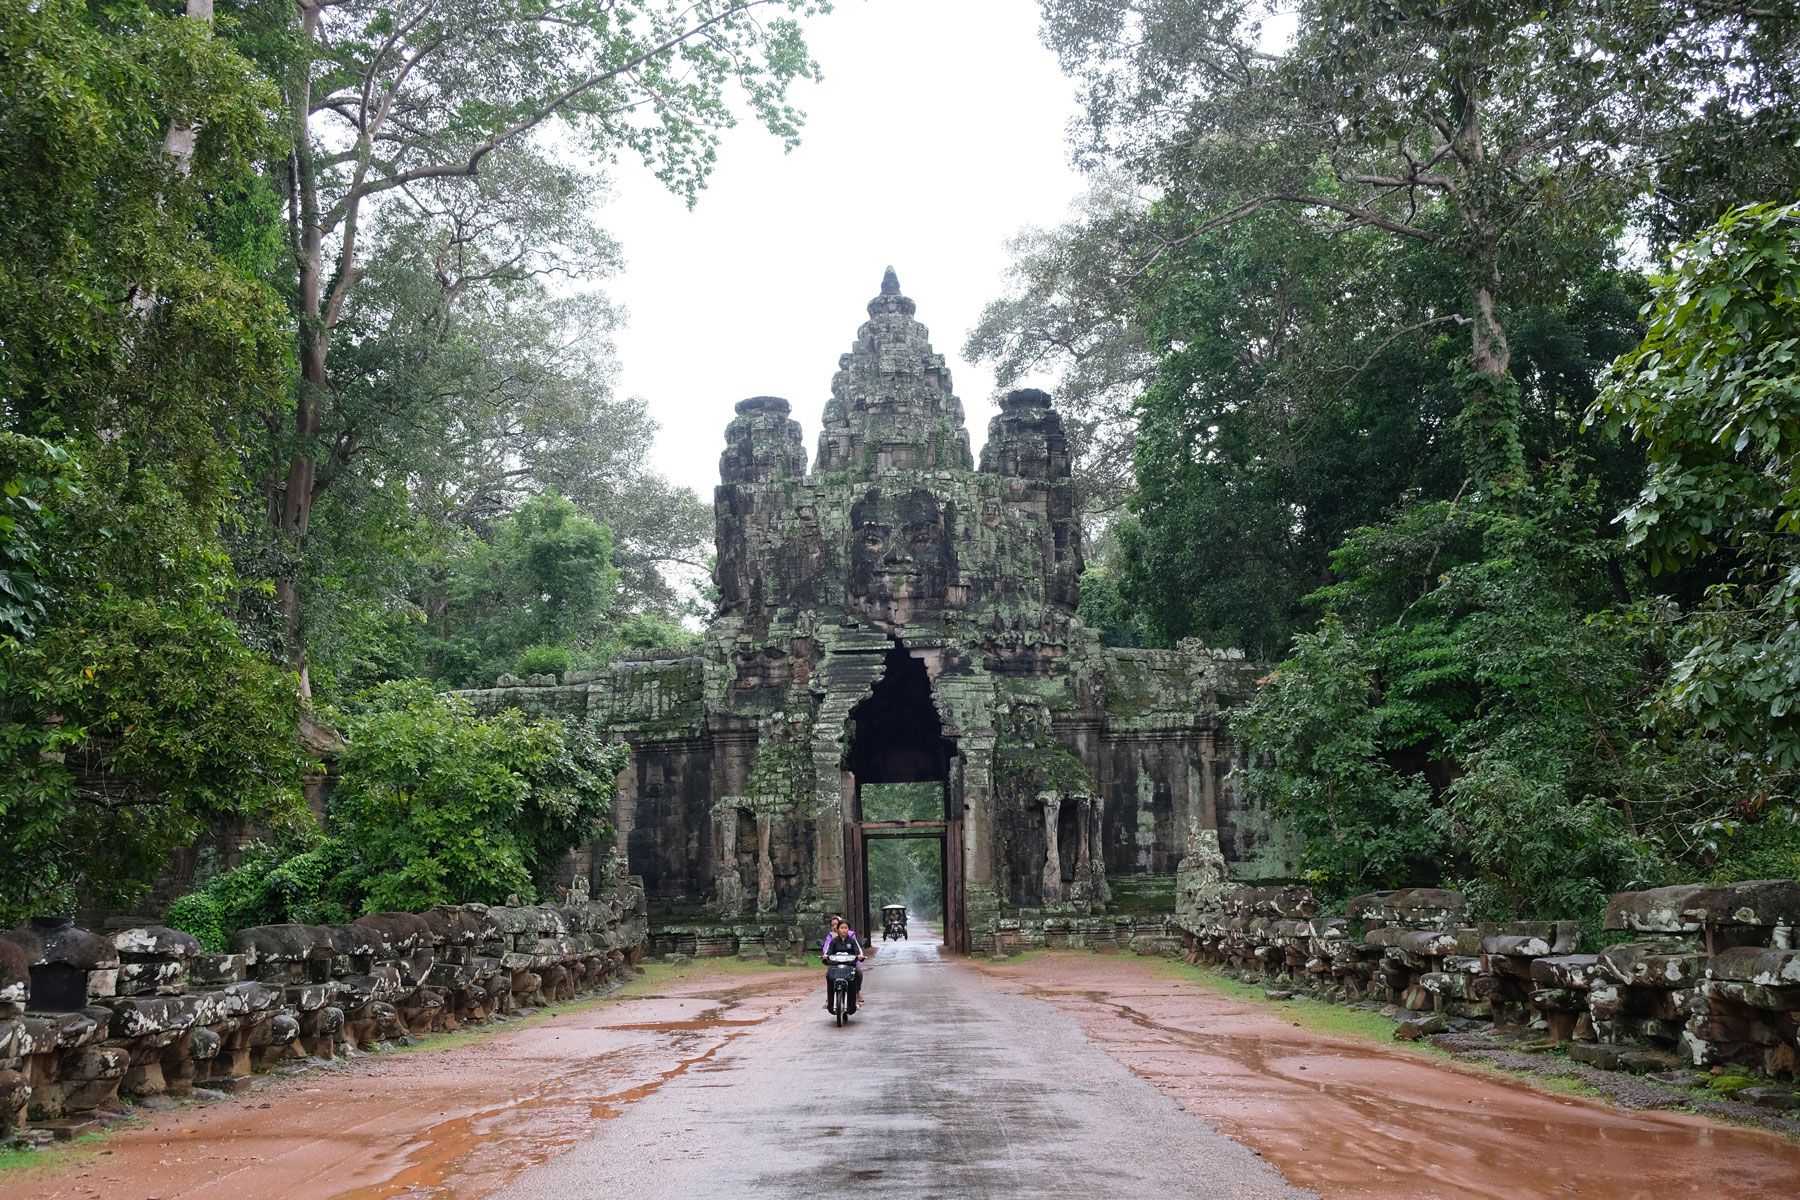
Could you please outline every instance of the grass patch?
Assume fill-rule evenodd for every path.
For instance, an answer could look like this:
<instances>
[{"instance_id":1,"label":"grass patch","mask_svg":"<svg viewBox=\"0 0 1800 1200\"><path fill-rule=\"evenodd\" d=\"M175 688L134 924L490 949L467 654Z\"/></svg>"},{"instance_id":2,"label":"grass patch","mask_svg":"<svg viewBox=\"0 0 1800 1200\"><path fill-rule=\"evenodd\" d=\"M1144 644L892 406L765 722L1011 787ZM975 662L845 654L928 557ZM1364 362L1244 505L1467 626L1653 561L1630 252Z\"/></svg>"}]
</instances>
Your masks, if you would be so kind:
<instances>
[{"instance_id":1,"label":"grass patch","mask_svg":"<svg viewBox=\"0 0 1800 1200\"><path fill-rule=\"evenodd\" d=\"M43 1149L0 1149L0 1173L40 1168L52 1173L87 1163L97 1157L99 1144L104 1141L107 1132L94 1132L66 1142L56 1142Z\"/></svg>"},{"instance_id":2,"label":"grass patch","mask_svg":"<svg viewBox=\"0 0 1800 1200\"><path fill-rule=\"evenodd\" d=\"M1165 960L1165 973L1213 992L1279 1012L1294 1024L1319 1032L1378 1042L1391 1049L1429 1056L1454 1069L1520 1081L1545 1092L1611 1101L1608 1094L1576 1077L1501 1066L1481 1059L1462 1056L1424 1040L1405 1043L1394 1038L1395 1023L1376 1012L1304 997L1280 1001L1268 999L1265 993L1273 986L1245 983L1202 967L1194 967L1182 962ZM1546 1062L1573 1065L1560 1051L1543 1051L1541 1056Z\"/></svg>"},{"instance_id":3,"label":"grass patch","mask_svg":"<svg viewBox=\"0 0 1800 1200\"><path fill-rule=\"evenodd\" d=\"M1162 960L1165 974L1194 983L1214 993L1249 1002L1280 1012L1294 1024L1321 1033L1363 1038L1406 1049L1416 1049L1447 1058L1454 1056L1424 1040L1417 1043L1397 1043L1393 1036L1396 1023L1371 1011L1304 997L1278 1001L1268 999L1265 993L1275 985L1246 983L1201 967L1191 966L1178 960Z\"/></svg>"}]
</instances>

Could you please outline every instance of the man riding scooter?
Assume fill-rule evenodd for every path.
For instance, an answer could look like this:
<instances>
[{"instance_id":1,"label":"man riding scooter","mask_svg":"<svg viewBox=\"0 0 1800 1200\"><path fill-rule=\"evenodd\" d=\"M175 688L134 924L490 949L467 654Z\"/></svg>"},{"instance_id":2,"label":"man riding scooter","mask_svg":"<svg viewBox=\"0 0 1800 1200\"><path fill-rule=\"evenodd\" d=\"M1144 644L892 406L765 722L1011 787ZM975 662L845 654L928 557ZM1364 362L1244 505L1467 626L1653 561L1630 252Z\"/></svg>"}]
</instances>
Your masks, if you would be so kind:
<instances>
[{"instance_id":1,"label":"man riding scooter","mask_svg":"<svg viewBox=\"0 0 1800 1200\"><path fill-rule=\"evenodd\" d=\"M833 917L830 934L825 941L821 954L824 960L835 954L853 954L856 959L855 975L851 985L848 1014L854 1014L857 1008L863 973L862 964L864 956L860 942L847 923L838 917ZM830 980L828 970L826 1008L831 1011Z\"/></svg>"}]
</instances>

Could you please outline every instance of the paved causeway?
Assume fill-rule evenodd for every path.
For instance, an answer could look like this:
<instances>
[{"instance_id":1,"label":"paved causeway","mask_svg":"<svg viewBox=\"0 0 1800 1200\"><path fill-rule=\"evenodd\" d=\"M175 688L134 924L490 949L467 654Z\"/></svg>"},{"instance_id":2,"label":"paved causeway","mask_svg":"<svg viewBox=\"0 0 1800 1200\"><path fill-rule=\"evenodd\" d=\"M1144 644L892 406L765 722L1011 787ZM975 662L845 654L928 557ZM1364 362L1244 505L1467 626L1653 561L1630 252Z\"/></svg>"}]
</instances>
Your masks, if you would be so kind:
<instances>
[{"instance_id":1,"label":"paved causeway","mask_svg":"<svg viewBox=\"0 0 1800 1200\"><path fill-rule=\"evenodd\" d=\"M1250 1149L1228 1139L1091 1044L1072 1020L1045 1002L1007 993L986 982L970 965L942 960L935 944L916 940L883 947L865 976L868 1004L840 1031L823 1008L823 992L759 1025L608 1122L602 1135L521 1176L499 1194L517 1200L562 1200L587 1196L809 1198L841 1191L892 1200L986 1197L1304 1197Z\"/></svg>"}]
</instances>

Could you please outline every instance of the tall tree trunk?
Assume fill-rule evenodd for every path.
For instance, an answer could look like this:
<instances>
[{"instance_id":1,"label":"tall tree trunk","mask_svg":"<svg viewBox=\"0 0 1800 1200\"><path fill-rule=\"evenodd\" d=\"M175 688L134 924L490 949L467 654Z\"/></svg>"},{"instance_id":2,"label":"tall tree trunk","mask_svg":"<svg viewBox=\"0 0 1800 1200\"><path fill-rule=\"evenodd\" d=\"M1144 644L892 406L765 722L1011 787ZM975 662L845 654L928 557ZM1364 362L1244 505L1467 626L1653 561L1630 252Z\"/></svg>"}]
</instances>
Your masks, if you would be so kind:
<instances>
[{"instance_id":1,"label":"tall tree trunk","mask_svg":"<svg viewBox=\"0 0 1800 1200\"><path fill-rule=\"evenodd\" d=\"M1520 439L1517 385L1509 374L1510 352L1505 331L1495 312L1495 299L1502 280L1497 259L1499 235L1495 215L1488 210L1481 175L1485 165L1480 75L1472 68L1459 79L1454 93L1460 107L1454 140L1457 156L1475 183L1456 197L1458 214L1465 235L1474 239L1476 250L1469 267L1472 286L1471 359L1473 378L1467 381L1462 417L1471 473L1482 490L1506 492L1514 490L1523 483L1523 451Z\"/></svg>"},{"instance_id":2,"label":"tall tree trunk","mask_svg":"<svg viewBox=\"0 0 1800 1200\"><path fill-rule=\"evenodd\" d=\"M165 134L164 153L175 160L180 171L184 177L190 172L197 131L193 126L173 124ZM186 11L187 19L211 25L214 14L214 0L187 0Z\"/></svg>"},{"instance_id":3,"label":"tall tree trunk","mask_svg":"<svg viewBox=\"0 0 1800 1200\"><path fill-rule=\"evenodd\" d=\"M1494 293L1499 274L1490 268L1473 290L1474 317L1471 324L1471 378L1467 381L1462 418L1471 473L1480 489L1495 492L1515 492L1523 483L1524 465L1517 382L1509 375L1510 353L1505 331L1494 311Z\"/></svg>"},{"instance_id":4,"label":"tall tree trunk","mask_svg":"<svg viewBox=\"0 0 1800 1200\"><path fill-rule=\"evenodd\" d=\"M276 580L275 597L282 618L285 656L298 675L301 695L310 700L311 693L305 646L299 577L314 496L316 465L312 442L319 429L328 386L326 366L330 335L322 306L323 247L317 184L309 130L311 65L306 66L292 101L293 182L289 205L298 209L291 222L299 279L299 342L300 378L296 391L287 469L279 502L270 504L270 514L287 554L287 564ZM318 8L302 3L302 27L309 46L317 38Z\"/></svg>"}]
</instances>

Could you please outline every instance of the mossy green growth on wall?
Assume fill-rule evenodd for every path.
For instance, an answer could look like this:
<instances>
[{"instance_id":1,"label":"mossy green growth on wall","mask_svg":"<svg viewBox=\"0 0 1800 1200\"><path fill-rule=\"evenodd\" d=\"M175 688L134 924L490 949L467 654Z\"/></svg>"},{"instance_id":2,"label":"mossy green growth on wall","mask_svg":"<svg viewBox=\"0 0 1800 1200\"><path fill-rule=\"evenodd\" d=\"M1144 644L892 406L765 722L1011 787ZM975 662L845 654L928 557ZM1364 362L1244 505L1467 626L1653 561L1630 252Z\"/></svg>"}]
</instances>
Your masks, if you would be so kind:
<instances>
[{"instance_id":1,"label":"mossy green growth on wall","mask_svg":"<svg viewBox=\"0 0 1800 1200\"><path fill-rule=\"evenodd\" d=\"M1002 796L1025 798L1047 791L1069 794L1096 794L1098 789L1086 768L1074 753L1056 741L1044 714L1033 705L1016 705L1002 711L997 720L997 734L994 753L995 781Z\"/></svg>"},{"instance_id":2,"label":"mossy green growth on wall","mask_svg":"<svg viewBox=\"0 0 1800 1200\"><path fill-rule=\"evenodd\" d=\"M746 793L753 803L762 802L791 804L802 798L810 789L813 768L810 745L811 726L809 720L777 717L760 736Z\"/></svg>"}]
</instances>

